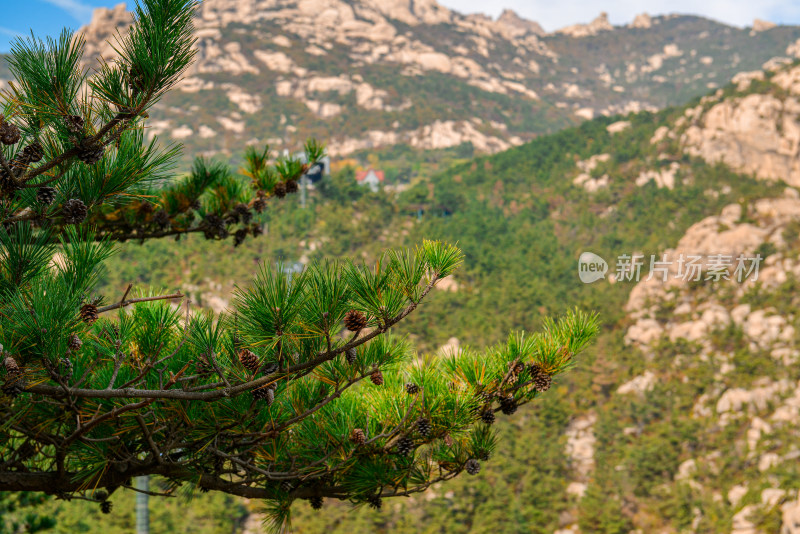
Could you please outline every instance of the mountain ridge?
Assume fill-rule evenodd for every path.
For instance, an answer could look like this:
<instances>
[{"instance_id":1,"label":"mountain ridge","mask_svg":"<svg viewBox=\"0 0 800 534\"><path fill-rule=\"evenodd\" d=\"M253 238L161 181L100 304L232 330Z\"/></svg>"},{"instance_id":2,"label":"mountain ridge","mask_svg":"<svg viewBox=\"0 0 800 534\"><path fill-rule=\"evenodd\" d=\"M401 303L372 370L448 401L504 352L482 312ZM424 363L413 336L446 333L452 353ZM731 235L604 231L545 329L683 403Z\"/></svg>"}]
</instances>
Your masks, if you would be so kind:
<instances>
[{"instance_id":1,"label":"mountain ridge","mask_svg":"<svg viewBox=\"0 0 800 534\"><path fill-rule=\"evenodd\" d=\"M653 17L642 14L626 26L612 27L604 14L588 24L579 24L548 34L536 23L507 10L497 20L483 15L461 15L433 1L260 0L208 0L200 4L196 18L197 60L177 89L153 111L149 131L185 143L189 152L233 157L244 143L268 143L277 148L294 149L309 134L328 141L332 154L342 156L399 144L427 151L471 142L478 152L496 152L597 115L610 115L677 104L724 84L738 71L755 69L774 56L786 56L800 37L800 27L779 26L755 31L730 27L699 17L672 15ZM92 66L97 55L114 58L107 40L129 23L130 17L122 3L112 9L98 9L92 22L82 30L87 42L87 65Z\"/></svg>"}]
</instances>

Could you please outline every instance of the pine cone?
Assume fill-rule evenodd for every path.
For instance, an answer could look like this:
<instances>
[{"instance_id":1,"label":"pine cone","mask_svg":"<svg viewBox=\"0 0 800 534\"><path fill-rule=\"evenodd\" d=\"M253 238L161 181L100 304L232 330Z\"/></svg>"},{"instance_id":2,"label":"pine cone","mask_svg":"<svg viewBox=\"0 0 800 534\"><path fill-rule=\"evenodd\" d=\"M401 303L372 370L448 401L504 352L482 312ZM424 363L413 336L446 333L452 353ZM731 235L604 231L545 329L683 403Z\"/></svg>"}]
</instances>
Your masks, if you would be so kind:
<instances>
[{"instance_id":1,"label":"pine cone","mask_svg":"<svg viewBox=\"0 0 800 534\"><path fill-rule=\"evenodd\" d=\"M84 119L78 115L69 115L65 117L65 123L68 130L74 134L80 133L84 130L85 123Z\"/></svg>"},{"instance_id":2,"label":"pine cone","mask_svg":"<svg viewBox=\"0 0 800 534\"><path fill-rule=\"evenodd\" d=\"M469 475L477 475L480 470L480 463L475 459L469 459L465 464L465 469Z\"/></svg>"},{"instance_id":3,"label":"pine cone","mask_svg":"<svg viewBox=\"0 0 800 534\"><path fill-rule=\"evenodd\" d=\"M384 381L383 373L379 370L381 369L377 369L370 375L370 379L375 385L379 386L383 385Z\"/></svg>"},{"instance_id":4,"label":"pine cone","mask_svg":"<svg viewBox=\"0 0 800 534\"><path fill-rule=\"evenodd\" d=\"M480 415L481 419L485 424L490 425L494 424L496 417L494 411L490 408L486 408L481 411Z\"/></svg>"},{"instance_id":5,"label":"pine cone","mask_svg":"<svg viewBox=\"0 0 800 534\"><path fill-rule=\"evenodd\" d=\"M143 215L148 215L155 211L155 207L152 203L148 202L143 202L138 206L138 211Z\"/></svg>"},{"instance_id":6,"label":"pine cone","mask_svg":"<svg viewBox=\"0 0 800 534\"><path fill-rule=\"evenodd\" d=\"M263 225L256 223L252 223L250 226L250 232L253 237L257 237L263 235L264 231L264 229Z\"/></svg>"},{"instance_id":7,"label":"pine cone","mask_svg":"<svg viewBox=\"0 0 800 534\"><path fill-rule=\"evenodd\" d=\"M205 216L203 223L204 229L204 236L208 239L213 239L216 237L223 239L228 236L228 232L222 219L218 215L211 213Z\"/></svg>"},{"instance_id":8,"label":"pine cone","mask_svg":"<svg viewBox=\"0 0 800 534\"><path fill-rule=\"evenodd\" d=\"M524 371L525 366L522 362L518 362L514 363L512 361L509 365L510 369L509 383L513 384L517 382L520 374Z\"/></svg>"},{"instance_id":9,"label":"pine cone","mask_svg":"<svg viewBox=\"0 0 800 534\"><path fill-rule=\"evenodd\" d=\"M347 329L354 332L357 332L361 330L365 327L367 323L367 319L365 315L361 312L356 310L350 309L346 314L344 318L344 323Z\"/></svg>"},{"instance_id":10,"label":"pine cone","mask_svg":"<svg viewBox=\"0 0 800 534\"><path fill-rule=\"evenodd\" d=\"M85 303L80 309L79 315L82 321L89 325L94 324L97 320L99 316L97 306L91 303Z\"/></svg>"},{"instance_id":11,"label":"pine cone","mask_svg":"<svg viewBox=\"0 0 800 534\"><path fill-rule=\"evenodd\" d=\"M97 306L88 302L82 306L79 313L81 317L81 321L89 325L93 325L99 316L97 312Z\"/></svg>"},{"instance_id":12,"label":"pine cone","mask_svg":"<svg viewBox=\"0 0 800 534\"><path fill-rule=\"evenodd\" d=\"M239 228L234 234L234 247L238 247L245 241L248 234L248 229L244 228Z\"/></svg>"},{"instance_id":13,"label":"pine cone","mask_svg":"<svg viewBox=\"0 0 800 534\"><path fill-rule=\"evenodd\" d=\"M243 366L248 370L253 373L257 372L259 368L259 364L258 357L251 351L247 349L243 349L238 352L238 357Z\"/></svg>"},{"instance_id":14,"label":"pine cone","mask_svg":"<svg viewBox=\"0 0 800 534\"><path fill-rule=\"evenodd\" d=\"M374 495L367 498L367 502L369 503L369 506L376 510L381 510L382 506L382 499L379 495Z\"/></svg>"},{"instance_id":15,"label":"pine cone","mask_svg":"<svg viewBox=\"0 0 800 534\"><path fill-rule=\"evenodd\" d=\"M110 501L104 501L100 503L101 510L103 514L110 514L112 510L112 502Z\"/></svg>"},{"instance_id":16,"label":"pine cone","mask_svg":"<svg viewBox=\"0 0 800 534\"><path fill-rule=\"evenodd\" d=\"M92 144L90 145L83 145L79 147L79 150L76 156L80 161L87 165L95 165L103 156L106 148L101 144Z\"/></svg>"},{"instance_id":17,"label":"pine cone","mask_svg":"<svg viewBox=\"0 0 800 534\"><path fill-rule=\"evenodd\" d=\"M43 205L47 206L51 205L54 201L57 193L55 188L44 186L38 188L36 197L38 202Z\"/></svg>"},{"instance_id":18,"label":"pine cone","mask_svg":"<svg viewBox=\"0 0 800 534\"><path fill-rule=\"evenodd\" d=\"M352 430L349 438L351 442L359 446L363 445L367 442L367 438L365 433L361 428L356 428Z\"/></svg>"},{"instance_id":19,"label":"pine cone","mask_svg":"<svg viewBox=\"0 0 800 534\"><path fill-rule=\"evenodd\" d=\"M17 181L8 174L3 167L0 167L0 191L3 195L10 196L14 193L21 188Z\"/></svg>"},{"instance_id":20,"label":"pine cone","mask_svg":"<svg viewBox=\"0 0 800 534\"><path fill-rule=\"evenodd\" d=\"M21 372L20 368L15 359L11 356L6 356L3 360L3 365L5 369L8 376L13 377L20 376Z\"/></svg>"},{"instance_id":21,"label":"pine cone","mask_svg":"<svg viewBox=\"0 0 800 534\"><path fill-rule=\"evenodd\" d=\"M312 509L316 510L320 510L322 508L323 504L323 498L319 496L314 496L309 498L310 506L311 504Z\"/></svg>"},{"instance_id":22,"label":"pine cone","mask_svg":"<svg viewBox=\"0 0 800 534\"><path fill-rule=\"evenodd\" d=\"M357 353L355 349L354 348L350 348L345 351L345 358L348 364L353 365L357 362Z\"/></svg>"},{"instance_id":23,"label":"pine cone","mask_svg":"<svg viewBox=\"0 0 800 534\"><path fill-rule=\"evenodd\" d=\"M0 391L4 395L13 398L17 397L23 390L16 380L12 380L8 379L0 387Z\"/></svg>"},{"instance_id":24,"label":"pine cone","mask_svg":"<svg viewBox=\"0 0 800 534\"><path fill-rule=\"evenodd\" d=\"M166 211L162 208L155 212L153 216L153 221L162 229L167 227L170 223L170 218Z\"/></svg>"},{"instance_id":25,"label":"pine cone","mask_svg":"<svg viewBox=\"0 0 800 534\"><path fill-rule=\"evenodd\" d=\"M407 437L403 437L398 441L396 446L398 454L402 456L407 456L412 451L414 447L414 441Z\"/></svg>"},{"instance_id":26,"label":"pine cone","mask_svg":"<svg viewBox=\"0 0 800 534\"><path fill-rule=\"evenodd\" d=\"M533 386L536 391L541 393L549 390L552 384L552 376L544 370L540 364L535 363L530 365L530 370L533 381Z\"/></svg>"},{"instance_id":27,"label":"pine cone","mask_svg":"<svg viewBox=\"0 0 800 534\"><path fill-rule=\"evenodd\" d=\"M266 207L266 201L263 197L259 197L253 201L253 209L258 213L262 213Z\"/></svg>"},{"instance_id":28,"label":"pine cone","mask_svg":"<svg viewBox=\"0 0 800 534\"><path fill-rule=\"evenodd\" d=\"M279 198L282 198L286 196L287 192L287 188L285 183L283 182L279 182L274 186L273 190L273 194Z\"/></svg>"},{"instance_id":29,"label":"pine cone","mask_svg":"<svg viewBox=\"0 0 800 534\"><path fill-rule=\"evenodd\" d=\"M75 199L73 198L64 203L62 210L66 224L79 224L85 220L88 214L88 209L84 203L79 199Z\"/></svg>"},{"instance_id":30,"label":"pine cone","mask_svg":"<svg viewBox=\"0 0 800 534\"><path fill-rule=\"evenodd\" d=\"M21 136L19 128L14 124L3 121L0 125L0 143L7 145L11 145L16 144L20 140Z\"/></svg>"},{"instance_id":31,"label":"pine cone","mask_svg":"<svg viewBox=\"0 0 800 534\"><path fill-rule=\"evenodd\" d=\"M82 341L77 334L72 334L68 340L68 348L74 352L79 350L82 346Z\"/></svg>"},{"instance_id":32,"label":"pine cone","mask_svg":"<svg viewBox=\"0 0 800 534\"><path fill-rule=\"evenodd\" d=\"M249 223L252 218L252 214L249 207L245 203L240 203L235 206L233 211L238 223L239 219L245 225Z\"/></svg>"},{"instance_id":33,"label":"pine cone","mask_svg":"<svg viewBox=\"0 0 800 534\"><path fill-rule=\"evenodd\" d=\"M420 389L418 385L413 383L407 383L405 386L406 392L411 395L416 394L420 391Z\"/></svg>"},{"instance_id":34,"label":"pine cone","mask_svg":"<svg viewBox=\"0 0 800 534\"><path fill-rule=\"evenodd\" d=\"M418 419L417 426L418 430L421 436L427 438L432 430L432 426L429 420L425 418Z\"/></svg>"},{"instance_id":35,"label":"pine cone","mask_svg":"<svg viewBox=\"0 0 800 534\"><path fill-rule=\"evenodd\" d=\"M518 407L516 402L512 395L507 397L502 397L500 400L500 405L502 413L506 415L511 415L516 412Z\"/></svg>"},{"instance_id":36,"label":"pine cone","mask_svg":"<svg viewBox=\"0 0 800 534\"><path fill-rule=\"evenodd\" d=\"M22 154L26 161L30 163L35 163L41 161L44 155L42 146L38 141L34 141L34 142L28 145L23 149Z\"/></svg>"},{"instance_id":37,"label":"pine cone","mask_svg":"<svg viewBox=\"0 0 800 534\"><path fill-rule=\"evenodd\" d=\"M254 399L259 400L265 400L268 407L272 405L274 401L275 395L275 390L273 385L254 389L252 393Z\"/></svg>"},{"instance_id":38,"label":"pine cone","mask_svg":"<svg viewBox=\"0 0 800 534\"><path fill-rule=\"evenodd\" d=\"M292 180L287 182L286 183L286 192L289 194L293 194L298 192L299 188L297 181Z\"/></svg>"}]
</instances>

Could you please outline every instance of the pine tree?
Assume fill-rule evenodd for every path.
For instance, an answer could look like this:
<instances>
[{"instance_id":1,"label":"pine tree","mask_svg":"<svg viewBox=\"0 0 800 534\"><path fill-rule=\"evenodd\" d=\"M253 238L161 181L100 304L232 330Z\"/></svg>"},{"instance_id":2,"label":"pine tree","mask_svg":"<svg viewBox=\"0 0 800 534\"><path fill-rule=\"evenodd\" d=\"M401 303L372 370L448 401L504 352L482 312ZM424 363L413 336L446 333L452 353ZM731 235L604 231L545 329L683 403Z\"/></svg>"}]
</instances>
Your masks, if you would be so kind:
<instances>
[{"instance_id":1,"label":"pine tree","mask_svg":"<svg viewBox=\"0 0 800 534\"><path fill-rule=\"evenodd\" d=\"M430 291L463 263L460 250L442 242L424 241L413 250L390 250L371 266L347 262L315 262L291 279L280 269L264 264L251 283L238 289L226 314L190 310L181 293L149 294L127 286L116 295L97 295L98 270L122 243L195 233L213 241L231 238L235 243L262 234L265 209L297 189L297 180L324 156L324 147L313 140L306 143L307 164L287 157L273 161L269 149L247 148L241 177L221 163L197 159L188 177L177 179L169 172L180 152L143 140L149 110L180 78L193 59L193 0L140 0L132 28L116 45L121 57L90 72L79 67L84 41L65 31L56 40L17 39L8 62L16 83L3 97L0 142L0 339L2 350L0 420L15 422L0 433L0 492L36 491L95 500L91 493L104 490L103 510L111 511L110 496L136 476L155 475L169 479L168 485L268 500L277 528L289 522L292 501L331 498L379 505L381 499L422 491L465 470L477 474L477 458L486 458L494 445L494 429L483 423L481 407L498 399L504 414L540 395L530 380L508 380L509 367L541 362L550 378L566 371L597 332L596 317L575 311L547 324L543 334L510 336L508 341L481 354L466 351L439 359L416 359L408 342L389 331L422 305Z\"/></svg>"}]
</instances>

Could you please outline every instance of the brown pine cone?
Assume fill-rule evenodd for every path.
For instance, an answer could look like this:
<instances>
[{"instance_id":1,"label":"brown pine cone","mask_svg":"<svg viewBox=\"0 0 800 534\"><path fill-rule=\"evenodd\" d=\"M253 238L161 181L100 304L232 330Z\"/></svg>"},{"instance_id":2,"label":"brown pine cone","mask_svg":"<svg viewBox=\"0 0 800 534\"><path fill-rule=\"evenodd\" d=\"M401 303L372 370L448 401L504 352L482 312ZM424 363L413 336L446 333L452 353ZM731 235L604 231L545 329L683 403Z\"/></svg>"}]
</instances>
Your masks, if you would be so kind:
<instances>
[{"instance_id":1,"label":"brown pine cone","mask_svg":"<svg viewBox=\"0 0 800 534\"><path fill-rule=\"evenodd\" d=\"M352 309L348 311L344 318L344 323L347 329L354 332L357 332L361 330L365 327L367 323L367 318L362 312Z\"/></svg>"},{"instance_id":2,"label":"brown pine cone","mask_svg":"<svg viewBox=\"0 0 800 534\"><path fill-rule=\"evenodd\" d=\"M0 142L5 145L11 145L16 144L20 140L21 136L20 130L16 125L3 121L0 125Z\"/></svg>"},{"instance_id":3,"label":"brown pine cone","mask_svg":"<svg viewBox=\"0 0 800 534\"><path fill-rule=\"evenodd\" d=\"M475 459L469 459L465 464L465 469L469 475L477 475L480 470L480 463Z\"/></svg>"},{"instance_id":4,"label":"brown pine cone","mask_svg":"<svg viewBox=\"0 0 800 534\"><path fill-rule=\"evenodd\" d=\"M95 323L99 317L98 310L97 306L91 303L85 303L80 309L79 315L82 321L90 325Z\"/></svg>"},{"instance_id":5,"label":"brown pine cone","mask_svg":"<svg viewBox=\"0 0 800 534\"><path fill-rule=\"evenodd\" d=\"M273 190L273 194L279 198L282 198L286 196L287 192L287 188L285 183L283 182L279 182L274 186Z\"/></svg>"},{"instance_id":6,"label":"brown pine cone","mask_svg":"<svg viewBox=\"0 0 800 534\"><path fill-rule=\"evenodd\" d=\"M82 341L77 334L72 334L68 340L68 346L71 351L79 351L82 346Z\"/></svg>"},{"instance_id":7,"label":"brown pine cone","mask_svg":"<svg viewBox=\"0 0 800 534\"><path fill-rule=\"evenodd\" d=\"M22 152L25 159L30 163L35 163L41 161L44 155L42 146L38 141L34 141L34 142L25 147Z\"/></svg>"},{"instance_id":8,"label":"brown pine cone","mask_svg":"<svg viewBox=\"0 0 800 534\"><path fill-rule=\"evenodd\" d=\"M549 390L552 384L552 376L544 370L540 364L535 363L530 365L530 370L533 382L533 386L536 391L541 393Z\"/></svg>"},{"instance_id":9,"label":"brown pine cone","mask_svg":"<svg viewBox=\"0 0 800 534\"><path fill-rule=\"evenodd\" d=\"M384 384L384 378L382 372L379 370L381 369L377 369L370 375L370 379L375 385L380 386Z\"/></svg>"},{"instance_id":10,"label":"brown pine cone","mask_svg":"<svg viewBox=\"0 0 800 534\"><path fill-rule=\"evenodd\" d=\"M245 241L247 236L249 232L247 228L239 228L234 234L234 247L238 247Z\"/></svg>"},{"instance_id":11,"label":"brown pine cone","mask_svg":"<svg viewBox=\"0 0 800 534\"><path fill-rule=\"evenodd\" d=\"M259 362L258 358L255 353L245 348L239 351L238 357L243 366L248 370L253 373L257 373L259 366Z\"/></svg>"},{"instance_id":12,"label":"brown pine cone","mask_svg":"<svg viewBox=\"0 0 800 534\"><path fill-rule=\"evenodd\" d=\"M88 214L88 207L79 199L75 199L73 198L64 203L62 210L65 222L68 224L79 224L85 220Z\"/></svg>"},{"instance_id":13,"label":"brown pine cone","mask_svg":"<svg viewBox=\"0 0 800 534\"><path fill-rule=\"evenodd\" d=\"M48 186L38 187L36 197L38 202L43 205L47 206L51 205L54 201L57 193L56 189Z\"/></svg>"},{"instance_id":14,"label":"brown pine cone","mask_svg":"<svg viewBox=\"0 0 800 534\"><path fill-rule=\"evenodd\" d=\"M78 115L69 115L65 117L65 122L67 129L71 132L75 134L81 133L84 129L85 123L84 119Z\"/></svg>"},{"instance_id":15,"label":"brown pine cone","mask_svg":"<svg viewBox=\"0 0 800 534\"><path fill-rule=\"evenodd\" d=\"M106 148L101 144L89 144L84 146L80 146L76 157L82 162L87 165L95 165L103 156Z\"/></svg>"},{"instance_id":16,"label":"brown pine cone","mask_svg":"<svg viewBox=\"0 0 800 534\"><path fill-rule=\"evenodd\" d=\"M15 359L11 356L6 356L3 360L3 365L6 371L9 376L18 376L21 372L20 368ZM4 354L8 354L7 352Z\"/></svg>"},{"instance_id":17,"label":"brown pine cone","mask_svg":"<svg viewBox=\"0 0 800 534\"><path fill-rule=\"evenodd\" d=\"M363 445L367 442L367 438L365 433L361 428L356 428L351 431L350 437L350 441L358 446Z\"/></svg>"}]
</instances>

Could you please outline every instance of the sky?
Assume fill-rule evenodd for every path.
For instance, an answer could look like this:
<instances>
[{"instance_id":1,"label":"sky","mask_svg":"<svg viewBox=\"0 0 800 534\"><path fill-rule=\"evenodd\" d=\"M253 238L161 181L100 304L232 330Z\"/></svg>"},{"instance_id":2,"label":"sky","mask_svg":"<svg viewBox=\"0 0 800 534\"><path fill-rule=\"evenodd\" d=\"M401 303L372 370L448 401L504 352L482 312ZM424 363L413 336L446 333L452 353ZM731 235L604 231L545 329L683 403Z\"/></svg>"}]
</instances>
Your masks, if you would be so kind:
<instances>
[{"instance_id":1,"label":"sky","mask_svg":"<svg viewBox=\"0 0 800 534\"><path fill-rule=\"evenodd\" d=\"M602 11L607 11L611 24L620 25L630 22L636 14L643 12L651 14L684 13L700 15L737 26L750 25L755 17L783 24L800 24L800 0L685 0L498 0L491 2L484 0L439 0L441 4L463 13L479 12L497 16L505 8L511 8L524 17L539 22L548 32L571 24L591 21ZM0 12L4 13L0 21L0 53L9 51L12 38L33 31L37 36L56 35L64 27L76 29L90 21L93 9L103 6L112 7L121 0L0 0Z\"/></svg>"}]
</instances>

